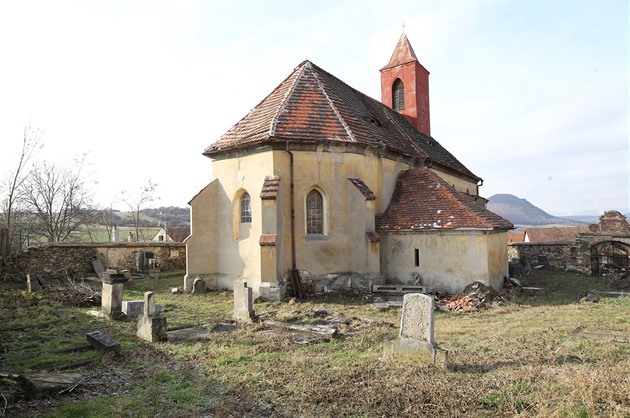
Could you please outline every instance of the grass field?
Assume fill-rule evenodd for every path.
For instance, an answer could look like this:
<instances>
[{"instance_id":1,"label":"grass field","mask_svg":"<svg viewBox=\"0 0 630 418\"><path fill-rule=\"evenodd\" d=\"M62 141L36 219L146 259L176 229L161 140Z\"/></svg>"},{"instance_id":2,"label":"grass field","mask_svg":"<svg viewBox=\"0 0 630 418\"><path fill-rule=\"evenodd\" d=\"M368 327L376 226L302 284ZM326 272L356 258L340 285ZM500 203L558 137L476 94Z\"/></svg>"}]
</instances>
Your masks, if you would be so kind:
<instances>
[{"instance_id":1,"label":"grass field","mask_svg":"<svg viewBox=\"0 0 630 418\"><path fill-rule=\"evenodd\" d=\"M442 348L449 350L449 365L446 370L382 358L383 341L397 338L401 309L375 310L366 295L330 293L300 302L264 302L253 305L258 315L265 319L313 324L334 322L339 327L340 338L306 340L295 332L264 327L259 323L237 327L224 325L231 322L233 303L231 292L213 291L202 294L171 294L171 288L182 285L182 273L163 274L158 278L136 280L125 289L124 300L141 299L144 291L155 291L157 304L163 306L170 330L196 326L211 332L207 338L179 343L149 343L135 338L136 321L114 322L88 315L86 307L74 307L54 289L30 294L4 282L0 287L0 372L10 375L38 371L55 372L59 367L99 355L97 351L63 352L58 349L86 343L85 332L103 329L122 346L121 356L108 355L83 367L66 370L87 375L86 383L67 393L34 400L23 400L20 389L10 377L0 378L0 412L6 416L91 417L127 416L276 417L347 416L367 417L398 416L449 416L630 417L630 297L604 298L595 303L580 301L589 288L607 289L607 281L572 273L538 270L523 280L526 285L545 287L546 291L536 294L508 291L510 302L477 312L462 314L436 312L435 337Z\"/></svg>"}]
</instances>

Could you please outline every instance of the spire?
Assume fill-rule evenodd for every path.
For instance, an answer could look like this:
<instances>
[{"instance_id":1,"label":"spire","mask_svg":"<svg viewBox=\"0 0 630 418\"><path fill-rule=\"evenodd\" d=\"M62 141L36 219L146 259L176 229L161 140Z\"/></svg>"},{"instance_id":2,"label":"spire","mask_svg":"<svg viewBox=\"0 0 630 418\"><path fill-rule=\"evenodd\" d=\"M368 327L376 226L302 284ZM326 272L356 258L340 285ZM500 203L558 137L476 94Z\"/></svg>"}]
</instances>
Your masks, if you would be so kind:
<instances>
[{"instance_id":1,"label":"spire","mask_svg":"<svg viewBox=\"0 0 630 418\"><path fill-rule=\"evenodd\" d=\"M414 51L405 33L403 33L399 40L388 64L380 70L383 70L414 61L418 61Z\"/></svg>"}]
</instances>

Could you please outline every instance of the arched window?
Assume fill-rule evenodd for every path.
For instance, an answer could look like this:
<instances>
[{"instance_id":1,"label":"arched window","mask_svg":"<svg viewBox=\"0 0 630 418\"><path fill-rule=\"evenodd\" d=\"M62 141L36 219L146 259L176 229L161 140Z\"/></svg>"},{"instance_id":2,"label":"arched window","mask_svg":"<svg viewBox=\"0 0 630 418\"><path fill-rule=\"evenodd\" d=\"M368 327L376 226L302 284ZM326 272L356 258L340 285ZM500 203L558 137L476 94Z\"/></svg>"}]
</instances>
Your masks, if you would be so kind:
<instances>
[{"instance_id":1,"label":"arched window","mask_svg":"<svg viewBox=\"0 0 630 418\"><path fill-rule=\"evenodd\" d=\"M240 200L240 219L241 223L252 223L251 203L251 199L249 194L246 192L241 195Z\"/></svg>"},{"instance_id":2,"label":"arched window","mask_svg":"<svg viewBox=\"0 0 630 418\"><path fill-rule=\"evenodd\" d=\"M398 77L394 82L392 88L392 104L394 110L405 110L404 101L404 83Z\"/></svg>"},{"instance_id":3,"label":"arched window","mask_svg":"<svg viewBox=\"0 0 630 418\"><path fill-rule=\"evenodd\" d=\"M316 190L312 190L307 194L306 201L306 218L307 234L324 234L324 211L323 198L320 192Z\"/></svg>"}]
</instances>

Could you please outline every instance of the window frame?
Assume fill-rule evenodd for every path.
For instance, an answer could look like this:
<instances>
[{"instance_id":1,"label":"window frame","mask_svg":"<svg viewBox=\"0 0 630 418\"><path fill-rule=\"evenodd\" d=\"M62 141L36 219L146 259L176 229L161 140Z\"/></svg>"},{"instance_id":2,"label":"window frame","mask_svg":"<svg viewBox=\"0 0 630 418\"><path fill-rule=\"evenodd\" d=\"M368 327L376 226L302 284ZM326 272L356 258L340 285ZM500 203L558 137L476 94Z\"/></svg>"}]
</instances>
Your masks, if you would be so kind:
<instances>
[{"instance_id":1,"label":"window frame","mask_svg":"<svg viewBox=\"0 0 630 418\"><path fill-rule=\"evenodd\" d=\"M240 223L252 223L252 216L251 197L248 192L245 191L240 195L239 200L239 215Z\"/></svg>"},{"instance_id":2,"label":"window frame","mask_svg":"<svg viewBox=\"0 0 630 418\"><path fill-rule=\"evenodd\" d=\"M404 82L399 78L397 78L392 85L392 108L398 111L405 110L405 101Z\"/></svg>"},{"instance_id":3,"label":"window frame","mask_svg":"<svg viewBox=\"0 0 630 418\"><path fill-rule=\"evenodd\" d=\"M305 236L309 239L326 239L328 236L328 199L326 194L320 187L311 187L304 196L304 230ZM321 200L321 213L319 214L320 222L320 228L313 230L310 225L312 216L309 212L310 207L309 198L315 191Z\"/></svg>"}]
</instances>

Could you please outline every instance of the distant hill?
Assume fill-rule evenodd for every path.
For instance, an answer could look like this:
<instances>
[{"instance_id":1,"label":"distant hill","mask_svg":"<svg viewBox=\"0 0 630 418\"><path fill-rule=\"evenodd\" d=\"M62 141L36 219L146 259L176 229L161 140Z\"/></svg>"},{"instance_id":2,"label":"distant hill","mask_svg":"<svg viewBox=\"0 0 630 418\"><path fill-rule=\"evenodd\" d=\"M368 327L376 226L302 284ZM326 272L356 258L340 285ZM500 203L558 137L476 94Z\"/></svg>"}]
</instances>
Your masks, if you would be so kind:
<instances>
[{"instance_id":1,"label":"distant hill","mask_svg":"<svg viewBox=\"0 0 630 418\"><path fill-rule=\"evenodd\" d=\"M190 226L190 209L177 207L162 207L158 208L149 208L140 210L140 224L144 226L154 226L183 227ZM132 213L128 211L112 210L114 211L103 211L103 219L106 219L108 224L120 226L131 226L134 224L132 218Z\"/></svg>"},{"instance_id":2,"label":"distant hill","mask_svg":"<svg viewBox=\"0 0 630 418\"><path fill-rule=\"evenodd\" d=\"M553 216L532 204L525 199L519 198L510 194L497 194L490 197L487 206L488 209L508 220L516 225L527 226L552 225L583 225L586 223L580 221Z\"/></svg>"}]
</instances>

